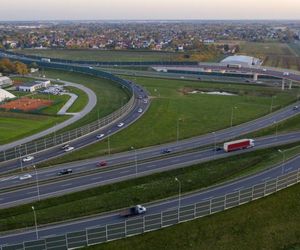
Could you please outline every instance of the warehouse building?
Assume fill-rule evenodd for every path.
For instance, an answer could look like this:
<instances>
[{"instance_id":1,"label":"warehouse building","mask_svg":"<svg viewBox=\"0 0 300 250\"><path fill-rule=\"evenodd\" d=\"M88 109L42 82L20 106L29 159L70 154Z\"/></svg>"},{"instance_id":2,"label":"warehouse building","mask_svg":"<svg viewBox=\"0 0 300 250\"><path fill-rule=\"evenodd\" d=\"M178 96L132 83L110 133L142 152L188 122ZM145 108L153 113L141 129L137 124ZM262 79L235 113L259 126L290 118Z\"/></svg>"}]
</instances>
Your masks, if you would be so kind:
<instances>
[{"instance_id":1,"label":"warehouse building","mask_svg":"<svg viewBox=\"0 0 300 250\"><path fill-rule=\"evenodd\" d=\"M46 88L51 84L50 80L46 80L48 81L37 81L25 83L18 86L18 90L20 91L29 92L34 92L40 89L45 88Z\"/></svg>"},{"instance_id":2,"label":"warehouse building","mask_svg":"<svg viewBox=\"0 0 300 250\"><path fill-rule=\"evenodd\" d=\"M249 56L237 55L233 55L235 56L230 56L221 61L221 64L224 64L229 65L227 64L234 65L240 65L243 67L247 67L255 65L257 66L262 64L261 60L257 58Z\"/></svg>"},{"instance_id":3,"label":"warehouse building","mask_svg":"<svg viewBox=\"0 0 300 250\"><path fill-rule=\"evenodd\" d=\"M12 80L8 77L4 76L0 76L0 88L6 86L8 86L12 85Z\"/></svg>"}]
</instances>

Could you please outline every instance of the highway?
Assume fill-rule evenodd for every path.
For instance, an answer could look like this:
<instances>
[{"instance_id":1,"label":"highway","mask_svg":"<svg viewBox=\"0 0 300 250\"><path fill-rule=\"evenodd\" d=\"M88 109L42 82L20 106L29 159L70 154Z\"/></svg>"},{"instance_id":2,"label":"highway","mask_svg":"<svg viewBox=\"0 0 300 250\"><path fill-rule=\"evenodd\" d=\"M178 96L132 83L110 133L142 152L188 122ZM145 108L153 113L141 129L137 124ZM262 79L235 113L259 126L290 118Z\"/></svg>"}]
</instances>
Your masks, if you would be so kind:
<instances>
[{"instance_id":1,"label":"highway","mask_svg":"<svg viewBox=\"0 0 300 250\"><path fill-rule=\"evenodd\" d=\"M299 156L285 163L284 168L280 165L257 174L227 183L220 186L213 187L203 191L187 195L181 197L181 206L184 206L202 201L204 201L245 188L273 179L281 175L284 170L285 173L299 169L300 157ZM124 218L120 217L118 212L113 212L112 214L101 216L96 216L91 218L80 220L49 226L42 227L38 229L40 238L44 238L48 236L52 236L64 234L67 232L73 232L86 229L87 228L99 226L107 224L120 222L124 220ZM36 239L36 234L34 229L30 229L22 232L11 233L7 235L0 236L0 241L2 245L7 244L14 244L25 241L34 240ZM147 205L147 215L169 210L178 206L178 198L177 197L155 203L155 202Z\"/></svg>"},{"instance_id":2,"label":"highway","mask_svg":"<svg viewBox=\"0 0 300 250\"><path fill-rule=\"evenodd\" d=\"M172 149L174 153L189 149L202 147L225 141L269 126L299 114L299 110L293 110L293 105L300 105L300 102L250 122L202 136L174 143L167 144L140 150L128 152L105 159L112 166L121 159L125 162L131 162L131 165L123 168L114 170L100 171L89 175L85 175L73 178L65 178L56 179L58 167L53 170L41 170L38 174L41 181L53 178L60 181L54 183L44 184L40 186L39 193L40 197L44 198L65 193L72 192L93 186L97 186L139 176L162 171L175 167L180 167L240 153L242 152L227 153L212 150L212 148L176 156L176 155L160 159L151 159L154 157L161 156L161 150L167 147ZM257 174L214 187L204 191L191 194L183 197L181 203L182 206L209 199L263 182L269 179L278 177L284 173L299 169L300 164L300 156L299 156L282 165L277 166ZM39 229L39 233L40 237L46 237L84 229L88 227L98 226L123 221L116 212L108 215L77 221L64 223ZM1 206L5 207L38 199L38 189L34 186L23 189L0 194ZM299 141L300 137L300 133L291 133L284 135L276 135L272 137L264 138L257 138L255 148L246 150L244 152L258 149L292 142ZM1 244L9 244L36 239L35 231L31 230L0 237ZM178 200L176 198L166 201L151 204L147 206L148 210L147 214L158 213L178 206ZM240 72L253 72L283 78L282 71L267 70L252 68L241 68ZM46 158L55 157L61 153L61 149L57 148L42 153L36 157L35 162L31 162L30 165ZM95 168L95 163L97 159L92 159L85 164L74 163L74 170L87 171L84 168L90 169ZM75 142L76 148L95 141L95 134L80 139ZM139 115L136 109L127 116L128 120L124 121L126 125L134 121ZM288 76L284 76L286 79L300 82L300 75L292 72ZM17 179L5 180L0 181L1 189L12 186L10 182ZM136 167L132 162L136 156L141 161L147 159L151 160L143 162ZM12 170L11 161L7 165L1 166L1 169ZM226 68L219 65L215 66L207 65L215 70ZM109 130L104 132L106 137ZM117 130L109 132L110 135ZM37 177L33 172L33 178ZM19 185L18 181L13 185ZM110 129L117 129L115 126ZM58 166L62 168L65 166Z\"/></svg>"},{"instance_id":3,"label":"highway","mask_svg":"<svg viewBox=\"0 0 300 250\"><path fill-rule=\"evenodd\" d=\"M134 158L123 158L124 162L130 162L129 166L124 167L111 170L108 168L103 171L97 171L89 174L85 171L97 168L95 163L86 163L75 168L74 174L78 171L83 171L80 175L72 177L73 174L57 177L57 170L49 170L38 173L38 180L40 184L38 190L36 184L29 187L22 187L15 191L4 192L4 188L15 187L19 184L26 183L26 180L21 181L16 178L14 179L0 180L0 185L1 189L0 198L1 203L0 208L22 204L40 199L43 199L98 186L129 179L141 176L185 166L189 166L198 163L215 159L227 157L264 148L300 141L300 132L286 134L255 139L256 146L251 149L238 151L231 153L226 153L224 150L216 151L212 148L207 149L185 154L166 157L135 165ZM108 164L115 165L122 163L120 158L108 161ZM48 184L42 184L42 181L50 178L55 178L55 181ZM37 176L32 171L33 180L30 180L35 184Z\"/></svg>"}]
</instances>

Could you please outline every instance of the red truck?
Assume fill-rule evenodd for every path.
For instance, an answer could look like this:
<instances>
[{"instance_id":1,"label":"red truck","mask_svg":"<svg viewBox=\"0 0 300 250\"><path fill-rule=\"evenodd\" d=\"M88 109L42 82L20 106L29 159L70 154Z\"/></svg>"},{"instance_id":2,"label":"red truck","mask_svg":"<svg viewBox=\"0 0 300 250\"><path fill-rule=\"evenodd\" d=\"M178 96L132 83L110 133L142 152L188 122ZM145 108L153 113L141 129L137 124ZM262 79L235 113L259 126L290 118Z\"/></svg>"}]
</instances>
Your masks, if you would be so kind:
<instances>
[{"instance_id":1,"label":"red truck","mask_svg":"<svg viewBox=\"0 0 300 250\"><path fill-rule=\"evenodd\" d=\"M240 139L242 140L238 140L224 143L224 147L223 145L224 151L229 152L237 150L239 150L254 147L254 140L252 139Z\"/></svg>"}]
</instances>

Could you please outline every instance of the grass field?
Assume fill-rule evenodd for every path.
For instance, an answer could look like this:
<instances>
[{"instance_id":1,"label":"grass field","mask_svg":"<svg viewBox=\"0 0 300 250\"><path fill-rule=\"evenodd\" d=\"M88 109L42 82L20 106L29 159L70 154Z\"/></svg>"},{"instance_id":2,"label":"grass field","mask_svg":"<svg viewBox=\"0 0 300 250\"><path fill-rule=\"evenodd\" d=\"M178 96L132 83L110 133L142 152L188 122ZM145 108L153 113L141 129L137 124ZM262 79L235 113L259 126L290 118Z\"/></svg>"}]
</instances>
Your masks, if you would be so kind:
<instances>
[{"instance_id":1,"label":"grass field","mask_svg":"<svg viewBox=\"0 0 300 250\"><path fill-rule=\"evenodd\" d=\"M110 81L103 79L83 74L76 73L56 70L45 70L46 77L53 78L58 78L62 80L68 81L84 85L94 91L97 97L97 105L89 114L73 124L64 129L64 131L72 129L92 122L111 113L116 110L122 106L128 101L130 97L128 93L118 85ZM80 108L75 106L75 110ZM77 105L82 105L82 103Z\"/></svg>"},{"instance_id":2,"label":"grass field","mask_svg":"<svg viewBox=\"0 0 300 250\"><path fill-rule=\"evenodd\" d=\"M0 124L0 145L25 137L44 130L50 127L67 119L69 116L55 116L37 115L17 113L7 112L0 112L1 121Z\"/></svg>"},{"instance_id":3,"label":"grass field","mask_svg":"<svg viewBox=\"0 0 300 250\"><path fill-rule=\"evenodd\" d=\"M264 43L244 42L240 42L240 53L258 57L264 60L264 65L274 67L285 68L289 69L300 70L300 59L299 55L300 51L300 47L299 44L274 43Z\"/></svg>"},{"instance_id":4,"label":"grass field","mask_svg":"<svg viewBox=\"0 0 300 250\"><path fill-rule=\"evenodd\" d=\"M132 62L157 61L192 61L196 60L215 61L219 59L220 55L215 48L205 48L200 52L191 52L183 53L167 52L145 51L131 51L91 50L71 50L66 49L58 50L22 50L21 52L25 54L31 55L35 55L54 58L75 60L104 61L121 62L125 61ZM189 55L187 57L183 55Z\"/></svg>"},{"instance_id":5,"label":"grass field","mask_svg":"<svg viewBox=\"0 0 300 250\"><path fill-rule=\"evenodd\" d=\"M112 242L95 246L84 248L87 250L113 250L117 249L128 250L148 250L157 249L172 250L176 249L187 250L212 249L233 250L273 249L284 250L300 250L300 218L299 214L300 202L300 184L299 184L260 200L207 217L184 223L157 231Z\"/></svg>"},{"instance_id":6,"label":"grass field","mask_svg":"<svg viewBox=\"0 0 300 250\"><path fill-rule=\"evenodd\" d=\"M35 207L37 214L37 218L40 225L47 223L60 221L122 208L136 204L140 204L168 197L177 195L178 189L178 183L173 179L176 177L181 180L183 193L194 191L206 187L243 175L260 170L282 161L282 155L278 152L278 148L270 148L227 158L226 161L222 159L196 165L191 167L173 170L148 176L95 188L88 190L25 205L0 210L0 231L33 226L32 212L31 205ZM294 144L280 147L285 153L287 159L292 156L300 153L300 148L299 144Z\"/></svg>"},{"instance_id":7,"label":"grass field","mask_svg":"<svg viewBox=\"0 0 300 250\"><path fill-rule=\"evenodd\" d=\"M152 102L149 110L142 118L128 128L110 137L111 152L117 152L126 150L130 150L131 146L139 148L177 140L177 121L178 123L179 139L182 139L219 130L230 126L232 108L237 106L233 113L233 124L239 124L251 120L269 113L271 102L271 96L276 95L274 99L274 108L277 109L286 105L295 99L297 93L293 92L283 92L278 89L238 84L204 83L205 82L160 79L148 78L134 78L136 82L146 87L152 96ZM57 159L43 165L58 163L98 156L107 153L107 139L101 142L87 147L81 150L67 155L60 159ZM193 89L231 91L238 94L237 96L221 96L196 94L186 95L184 90Z\"/></svg>"},{"instance_id":8,"label":"grass field","mask_svg":"<svg viewBox=\"0 0 300 250\"><path fill-rule=\"evenodd\" d=\"M74 113L82 111L82 109L86 106L88 102L88 98L87 94L83 91L77 88L69 86L70 87L65 87L65 89L72 93L76 94L78 97L75 102L67 111L68 112L74 112Z\"/></svg>"}]
</instances>

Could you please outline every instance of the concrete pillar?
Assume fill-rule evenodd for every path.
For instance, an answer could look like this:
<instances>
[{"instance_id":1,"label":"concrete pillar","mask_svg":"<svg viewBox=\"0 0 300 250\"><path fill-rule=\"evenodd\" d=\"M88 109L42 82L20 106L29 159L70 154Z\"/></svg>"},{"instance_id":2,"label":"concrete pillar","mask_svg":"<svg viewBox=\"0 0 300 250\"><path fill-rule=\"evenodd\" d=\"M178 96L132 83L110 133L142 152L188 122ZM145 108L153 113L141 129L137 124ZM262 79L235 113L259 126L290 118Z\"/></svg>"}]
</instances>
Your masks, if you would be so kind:
<instances>
[{"instance_id":1,"label":"concrete pillar","mask_svg":"<svg viewBox=\"0 0 300 250\"><path fill-rule=\"evenodd\" d=\"M253 76L253 81L257 81L258 79L258 73L254 73Z\"/></svg>"},{"instance_id":2,"label":"concrete pillar","mask_svg":"<svg viewBox=\"0 0 300 250\"><path fill-rule=\"evenodd\" d=\"M289 80L289 88L291 91L293 82L292 80Z\"/></svg>"},{"instance_id":3,"label":"concrete pillar","mask_svg":"<svg viewBox=\"0 0 300 250\"><path fill-rule=\"evenodd\" d=\"M282 91L286 90L285 89L285 79L283 77L282 82Z\"/></svg>"}]
</instances>

